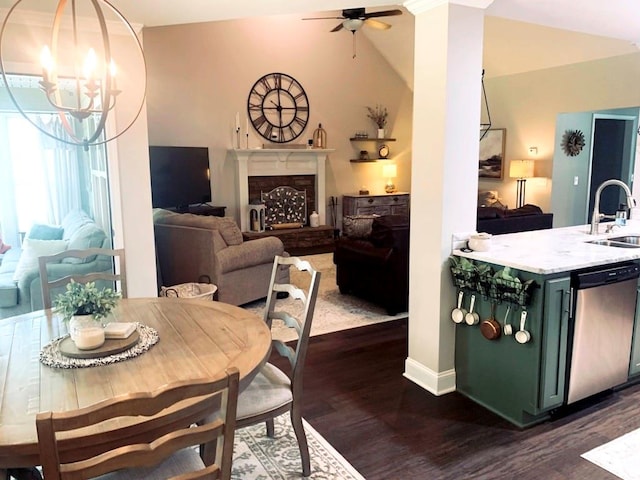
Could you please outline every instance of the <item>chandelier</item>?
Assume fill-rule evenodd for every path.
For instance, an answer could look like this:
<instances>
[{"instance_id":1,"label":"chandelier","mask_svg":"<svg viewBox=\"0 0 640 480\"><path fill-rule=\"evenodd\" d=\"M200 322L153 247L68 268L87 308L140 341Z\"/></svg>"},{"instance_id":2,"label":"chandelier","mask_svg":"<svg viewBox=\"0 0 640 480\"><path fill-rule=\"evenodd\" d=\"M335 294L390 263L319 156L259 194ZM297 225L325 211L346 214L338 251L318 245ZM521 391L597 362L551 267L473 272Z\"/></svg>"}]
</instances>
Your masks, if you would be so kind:
<instances>
[{"instance_id":1,"label":"chandelier","mask_svg":"<svg viewBox=\"0 0 640 480\"><path fill-rule=\"evenodd\" d=\"M0 31L0 71L8 96L19 112L43 133L64 143L83 146L86 150L90 145L100 145L119 137L133 125L142 111L146 94L146 66L142 47L134 29L122 14L107 0L45 0L52 6L57 3L55 12L42 13L44 0L18 0L8 11ZM33 72L17 72L13 64L24 65L26 56L26 62L39 63L38 89L27 89L14 80L15 74L28 74ZM55 113L58 121L44 122L33 113ZM122 105L116 120L107 121L110 114L115 116L115 104ZM118 89L118 82L127 87L122 90Z\"/></svg>"},{"instance_id":2,"label":"chandelier","mask_svg":"<svg viewBox=\"0 0 640 480\"><path fill-rule=\"evenodd\" d=\"M487 134L492 125L488 102L485 89L484 80L485 71L483 68L481 76L481 90L482 100L486 113L486 119L487 120L483 121L481 116L480 131L480 140L482 140ZM482 109L481 114L482 116Z\"/></svg>"}]
</instances>

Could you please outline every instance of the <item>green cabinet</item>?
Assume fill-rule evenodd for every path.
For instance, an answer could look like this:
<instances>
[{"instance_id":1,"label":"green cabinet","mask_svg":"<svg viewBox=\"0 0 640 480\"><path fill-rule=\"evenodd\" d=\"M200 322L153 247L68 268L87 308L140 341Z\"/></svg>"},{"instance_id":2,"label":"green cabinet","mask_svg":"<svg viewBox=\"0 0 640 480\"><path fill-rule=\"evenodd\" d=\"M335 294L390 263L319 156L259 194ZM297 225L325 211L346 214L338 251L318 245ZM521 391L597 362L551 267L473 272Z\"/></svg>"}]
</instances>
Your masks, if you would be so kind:
<instances>
[{"instance_id":1,"label":"green cabinet","mask_svg":"<svg viewBox=\"0 0 640 480\"><path fill-rule=\"evenodd\" d=\"M522 281L534 280L537 285L527 306L511 305L507 320L507 302L497 303L493 308L490 299L476 295L477 310L481 320L489 318L494 307L496 320L502 325L507 321L511 323L514 333L519 329L522 309L527 311L525 328L530 334L530 341L523 344L516 341L514 335L502 335L494 340L489 340L482 335L480 325L469 326L464 323L456 326L456 349L455 353L456 387L459 392L520 427L526 427L547 420L550 411L564 402L570 301L570 278L566 273L546 276L512 269ZM467 308L471 296L466 294L464 303ZM500 265L491 265L495 272L501 269Z\"/></svg>"},{"instance_id":2,"label":"green cabinet","mask_svg":"<svg viewBox=\"0 0 640 480\"><path fill-rule=\"evenodd\" d=\"M540 383L541 388L540 403L540 409L548 409L561 405L564 400L566 369L568 328L570 307L570 277L565 277L546 281L544 287L544 318L542 344L542 363Z\"/></svg>"}]
</instances>

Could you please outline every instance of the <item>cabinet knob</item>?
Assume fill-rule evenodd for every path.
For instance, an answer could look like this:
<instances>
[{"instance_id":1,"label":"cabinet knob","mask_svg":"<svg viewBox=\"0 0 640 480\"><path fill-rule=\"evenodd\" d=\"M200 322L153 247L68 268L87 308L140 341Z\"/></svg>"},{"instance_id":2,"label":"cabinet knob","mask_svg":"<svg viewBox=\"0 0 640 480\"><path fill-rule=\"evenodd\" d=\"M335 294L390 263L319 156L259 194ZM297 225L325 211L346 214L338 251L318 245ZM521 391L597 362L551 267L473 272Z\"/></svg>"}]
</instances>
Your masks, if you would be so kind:
<instances>
[{"instance_id":1,"label":"cabinet knob","mask_svg":"<svg viewBox=\"0 0 640 480\"><path fill-rule=\"evenodd\" d=\"M371 198L370 198L366 201L371 204L371 202L372 204L374 200Z\"/></svg>"},{"instance_id":2,"label":"cabinet knob","mask_svg":"<svg viewBox=\"0 0 640 480\"><path fill-rule=\"evenodd\" d=\"M394 197L393 200L394 202L398 202L399 200L399 198L398 197Z\"/></svg>"}]
</instances>

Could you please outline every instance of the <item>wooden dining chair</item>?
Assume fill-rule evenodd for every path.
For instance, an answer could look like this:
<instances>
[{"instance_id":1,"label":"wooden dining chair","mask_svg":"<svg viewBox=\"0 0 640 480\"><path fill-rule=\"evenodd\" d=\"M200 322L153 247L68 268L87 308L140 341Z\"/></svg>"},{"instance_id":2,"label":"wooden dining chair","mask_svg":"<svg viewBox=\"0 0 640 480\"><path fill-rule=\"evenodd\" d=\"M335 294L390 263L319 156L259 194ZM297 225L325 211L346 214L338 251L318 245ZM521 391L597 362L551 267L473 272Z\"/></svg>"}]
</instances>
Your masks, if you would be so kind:
<instances>
[{"instance_id":1,"label":"wooden dining chair","mask_svg":"<svg viewBox=\"0 0 640 480\"><path fill-rule=\"evenodd\" d=\"M310 459L307 441L303 426L301 413L303 392L302 385L304 366L311 327L318 291L321 274L308 262L296 257L287 257L275 256L265 311L265 320L270 328L274 318L283 321L285 326L296 331L297 337L292 346L276 339L272 341L273 346L280 355L288 359L290 368L286 373L270 363L266 363L249 385L240 395L238 405L237 429L266 421L267 435L274 438L274 418L289 411L293 428L298 442L302 463L302 472L304 476L310 476ZM276 278L279 267L285 265L292 266L309 274L308 289L291 284L276 283ZM298 302L299 308L277 309L279 292L287 292L289 299Z\"/></svg>"},{"instance_id":2,"label":"wooden dining chair","mask_svg":"<svg viewBox=\"0 0 640 480\"><path fill-rule=\"evenodd\" d=\"M99 282L119 282L118 290L123 298L127 298L127 290L125 256L125 249L113 249L91 248L82 250L67 250L54 255L42 256L38 258L42 293L43 309L51 308L53 303L52 294L54 290L64 286L72 280L78 283ZM64 271L64 260L80 264L86 259L97 255L108 257L115 269L100 271L87 271L81 274L65 275L59 273Z\"/></svg>"},{"instance_id":3,"label":"wooden dining chair","mask_svg":"<svg viewBox=\"0 0 640 480\"><path fill-rule=\"evenodd\" d=\"M233 367L216 378L184 381L167 385L153 392L127 394L73 411L38 413L36 420L38 442L44 478L48 480L85 479L107 474L100 479L111 480L186 480L206 478L229 480L231 473L239 376L238 368ZM107 425L121 425L120 429L107 429Z\"/></svg>"}]
</instances>

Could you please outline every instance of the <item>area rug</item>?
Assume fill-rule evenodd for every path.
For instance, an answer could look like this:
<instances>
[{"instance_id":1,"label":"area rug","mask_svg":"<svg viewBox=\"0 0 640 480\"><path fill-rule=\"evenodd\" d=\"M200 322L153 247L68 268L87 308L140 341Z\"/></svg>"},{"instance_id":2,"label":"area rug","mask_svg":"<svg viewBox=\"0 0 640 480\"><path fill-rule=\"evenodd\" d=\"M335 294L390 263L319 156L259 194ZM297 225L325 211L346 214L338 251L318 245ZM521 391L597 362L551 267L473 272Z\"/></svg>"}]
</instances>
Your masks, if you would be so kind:
<instances>
[{"instance_id":1,"label":"area rug","mask_svg":"<svg viewBox=\"0 0 640 480\"><path fill-rule=\"evenodd\" d=\"M640 429L637 429L605 444L591 450L580 456L624 480L640 480Z\"/></svg>"},{"instance_id":2,"label":"area rug","mask_svg":"<svg viewBox=\"0 0 640 480\"><path fill-rule=\"evenodd\" d=\"M264 423L237 430L235 436L232 475L232 480L273 480L302 478L301 463L297 441L289 420L289 414L279 416L275 420L275 438L267 437ZM364 480L364 478L319 434L305 421L303 420L309 446L311 461L311 477L305 477L314 480Z\"/></svg>"},{"instance_id":3,"label":"area rug","mask_svg":"<svg viewBox=\"0 0 640 480\"><path fill-rule=\"evenodd\" d=\"M332 253L326 253L301 257L311 262L312 266L321 272L321 278L311 331L312 336L408 317L406 312L393 316L387 314L384 308L352 295L344 295L340 293L336 283L336 271ZM286 328L278 321L274 321L272 328L272 336L287 342L296 336ZM299 303L289 299L278 300L276 307L294 314L302 313L298 307ZM291 269L291 282L304 288L308 285L308 274ZM244 307L262 317L265 307L265 300L261 300L244 305Z\"/></svg>"}]
</instances>

